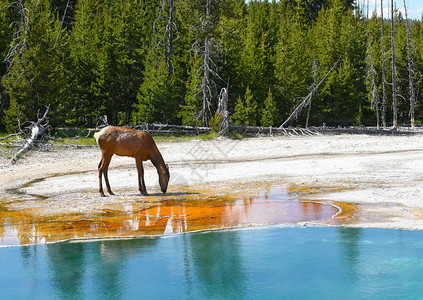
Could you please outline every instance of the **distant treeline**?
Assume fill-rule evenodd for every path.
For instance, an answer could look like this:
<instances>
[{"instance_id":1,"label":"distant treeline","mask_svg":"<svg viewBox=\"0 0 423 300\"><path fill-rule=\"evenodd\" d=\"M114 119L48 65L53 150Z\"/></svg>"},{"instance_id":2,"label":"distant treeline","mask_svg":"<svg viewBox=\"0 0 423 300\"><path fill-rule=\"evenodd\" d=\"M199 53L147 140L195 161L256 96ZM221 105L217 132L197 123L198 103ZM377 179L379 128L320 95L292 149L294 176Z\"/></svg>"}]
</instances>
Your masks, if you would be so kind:
<instances>
[{"instance_id":1,"label":"distant treeline","mask_svg":"<svg viewBox=\"0 0 423 300\"><path fill-rule=\"evenodd\" d=\"M371 91L367 58L371 47L376 77L377 92L381 94L382 51L381 20L376 16L367 19L352 0L283 0L277 1L201 0L0 0L0 52L2 59L0 70L2 78L0 88L0 129L14 130L26 120L33 120L50 104L50 123L54 126L94 126L100 117L107 116L108 123L116 125L129 124L160 123L203 126L215 123L219 94L222 88L228 89L228 108L231 122L236 125L261 126L279 126L290 114L293 108L327 73L338 60L337 66L314 95L311 105L291 125L305 125L306 113L310 113L309 125L376 125L376 114L371 105ZM406 21L401 14L396 13L395 46L397 71L398 122L408 122L410 110L408 76ZM412 51L417 98L416 121L423 116L421 72L423 74L423 26L421 21L412 21L411 25ZM383 41L387 74L391 71L390 64L391 51L390 22L384 22L385 37ZM391 85L392 76L386 75L387 90L386 121L392 122Z\"/></svg>"}]
</instances>

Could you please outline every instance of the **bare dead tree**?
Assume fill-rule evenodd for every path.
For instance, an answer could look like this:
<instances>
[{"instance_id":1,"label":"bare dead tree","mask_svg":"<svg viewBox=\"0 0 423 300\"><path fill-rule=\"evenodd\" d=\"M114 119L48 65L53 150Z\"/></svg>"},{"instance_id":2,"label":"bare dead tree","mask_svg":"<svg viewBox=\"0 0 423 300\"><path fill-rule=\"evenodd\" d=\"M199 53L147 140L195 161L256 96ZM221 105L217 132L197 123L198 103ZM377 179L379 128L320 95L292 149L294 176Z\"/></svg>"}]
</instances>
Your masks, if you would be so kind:
<instances>
[{"instance_id":1,"label":"bare dead tree","mask_svg":"<svg viewBox=\"0 0 423 300\"><path fill-rule=\"evenodd\" d=\"M229 127L229 122L228 101L228 91L226 88L222 88L219 97L217 113L218 113L220 117L218 126L219 128L219 134L224 136L227 132Z\"/></svg>"},{"instance_id":2,"label":"bare dead tree","mask_svg":"<svg viewBox=\"0 0 423 300\"><path fill-rule=\"evenodd\" d=\"M19 134L25 134L30 133L30 136L26 140L25 144L21 148L12 158L10 161L11 164L14 164L21 156L23 154L33 147L35 143L37 143L44 134L49 127L48 120L47 116L49 111L50 105L48 105L44 114L40 117L38 113L38 118L37 122L30 122L31 125L24 129L20 129Z\"/></svg>"},{"instance_id":3,"label":"bare dead tree","mask_svg":"<svg viewBox=\"0 0 423 300\"><path fill-rule=\"evenodd\" d=\"M8 8L13 8L17 11L20 16L19 20L12 22L9 26L15 27L15 31L11 45L8 52L5 57L3 61L7 63L7 70L4 76L8 75L13 67L16 60L20 58L23 54L25 50L28 46L26 38L27 36L27 24L29 23L28 16L28 9L24 7L23 0L18 0L11 3Z\"/></svg>"},{"instance_id":4,"label":"bare dead tree","mask_svg":"<svg viewBox=\"0 0 423 300\"><path fill-rule=\"evenodd\" d=\"M392 97L393 119L393 127L396 128L398 127L398 115L397 100L396 79L396 72L395 51L395 42L394 31L395 27L394 12L395 8L394 7L394 0L391 0L391 46L392 68Z\"/></svg>"},{"instance_id":5,"label":"bare dead tree","mask_svg":"<svg viewBox=\"0 0 423 300\"><path fill-rule=\"evenodd\" d=\"M169 75L173 74L173 66L172 62L173 50L173 45L174 25L174 0L168 0L169 10L168 30L169 32L168 37L168 41L167 62L169 74Z\"/></svg>"},{"instance_id":6,"label":"bare dead tree","mask_svg":"<svg viewBox=\"0 0 423 300\"><path fill-rule=\"evenodd\" d=\"M295 106L291 114L283 123L279 128L283 128L287 123L293 119L296 119L304 108L310 105L313 95L315 94L319 87L333 71L337 65L340 59L338 59L333 65L329 71L326 74L314 88L310 88L310 93L306 96L302 98L300 102Z\"/></svg>"},{"instance_id":7,"label":"bare dead tree","mask_svg":"<svg viewBox=\"0 0 423 300\"><path fill-rule=\"evenodd\" d=\"M208 126L211 104L212 93L211 92L210 76L211 70L210 71L211 59L211 49L210 40L206 37L204 42L204 46L203 67L203 71L204 73L201 88L203 95L203 105L201 113L203 121L203 126Z\"/></svg>"},{"instance_id":8,"label":"bare dead tree","mask_svg":"<svg viewBox=\"0 0 423 300\"><path fill-rule=\"evenodd\" d=\"M155 39L155 43L152 50L156 50L156 58L157 56L157 51L160 47L164 47L164 54L168 71L168 75L171 76L174 72L173 62L172 61L174 49L174 39L176 24L175 26L174 15L175 13L174 0L162 0L160 8L159 15L156 19L153 24L153 30L156 34ZM157 25L161 19L166 19L166 24L162 27L157 29ZM165 12L168 7L168 16L165 16Z\"/></svg>"},{"instance_id":9,"label":"bare dead tree","mask_svg":"<svg viewBox=\"0 0 423 300\"><path fill-rule=\"evenodd\" d=\"M386 108L387 98L386 81L386 77L385 73L386 67L385 59L384 40L384 27L383 6L383 0L381 0L381 66L382 88L381 119L383 128L386 128Z\"/></svg>"},{"instance_id":10,"label":"bare dead tree","mask_svg":"<svg viewBox=\"0 0 423 300\"><path fill-rule=\"evenodd\" d=\"M203 124L203 126L208 126L210 116L211 104L212 93L211 92L211 84L210 77L212 61L211 57L211 53L212 47L210 39L209 34L206 34L204 41L203 61L202 65L203 71L203 76L201 84L201 91L203 95L203 103L201 113ZM211 12L212 0L206 0L205 7L205 17L201 21L200 27L202 27L205 32L208 32L213 25L211 21Z\"/></svg>"},{"instance_id":11,"label":"bare dead tree","mask_svg":"<svg viewBox=\"0 0 423 300\"><path fill-rule=\"evenodd\" d=\"M192 50L194 50L201 59L201 65L196 73L199 76L201 72L201 81L198 87L199 92L194 96L197 97L200 93L202 96L202 107L198 117L202 119L203 126L208 126L210 118L212 105L212 98L215 93L216 95L216 85L215 79L224 82L217 72L217 66L213 59L217 56L221 48L213 37L217 27L220 27L226 30L219 22L218 17L219 11L219 5L223 5L221 0L207 0L203 1L198 1L197 5L200 22L194 26L198 36L192 46ZM218 13L212 14L212 9Z\"/></svg>"},{"instance_id":12,"label":"bare dead tree","mask_svg":"<svg viewBox=\"0 0 423 300\"><path fill-rule=\"evenodd\" d=\"M381 128L380 127L379 104L379 96L376 83L377 74L376 70L374 66L374 60L372 46L369 32L368 28L369 14L369 4L367 1L367 18L365 22L367 41L367 48L366 63L367 79L368 77L367 84L370 91L371 108L375 111L376 115L377 125L377 129Z\"/></svg>"},{"instance_id":13,"label":"bare dead tree","mask_svg":"<svg viewBox=\"0 0 423 300\"><path fill-rule=\"evenodd\" d=\"M411 121L411 127L414 128L415 126L415 117L414 113L415 113L416 100L414 82L414 76L415 72L414 63L412 56L411 50L411 36L409 22L407 12L406 1L404 0L405 19L406 23L407 48L408 64L409 86L409 93L410 109L409 113Z\"/></svg>"}]
</instances>

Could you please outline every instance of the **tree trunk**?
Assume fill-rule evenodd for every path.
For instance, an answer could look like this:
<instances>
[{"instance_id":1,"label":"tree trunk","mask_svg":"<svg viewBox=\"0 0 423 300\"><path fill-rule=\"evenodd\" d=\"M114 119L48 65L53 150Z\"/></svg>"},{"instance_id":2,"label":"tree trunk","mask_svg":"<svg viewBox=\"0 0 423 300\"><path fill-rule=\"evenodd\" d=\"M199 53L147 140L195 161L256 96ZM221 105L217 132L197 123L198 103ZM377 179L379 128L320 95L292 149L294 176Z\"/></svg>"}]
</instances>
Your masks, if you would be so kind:
<instances>
[{"instance_id":1,"label":"tree trunk","mask_svg":"<svg viewBox=\"0 0 423 300\"><path fill-rule=\"evenodd\" d=\"M394 19L394 2L395 1L391 0L391 41L392 63L392 96L393 118L393 127L396 128L398 127L397 97L396 84L396 73L395 52L395 47L394 28L395 24Z\"/></svg>"},{"instance_id":2,"label":"tree trunk","mask_svg":"<svg viewBox=\"0 0 423 300\"><path fill-rule=\"evenodd\" d=\"M384 27L383 6L383 0L381 0L381 54L382 64L381 68L382 82L382 100L381 115L381 119L383 128L386 128L386 110L387 96L386 85L386 81L385 68L386 70L385 61L384 40Z\"/></svg>"},{"instance_id":3,"label":"tree trunk","mask_svg":"<svg viewBox=\"0 0 423 300\"><path fill-rule=\"evenodd\" d=\"M414 79L413 72L414 74L413 65L411 50L411 43L410 41L411 37L409 25L407 12L406 1L404 0L405 18L406 23L407 45L408 64L409 82L409 88L410 110L410 114L409 112L411 123L411 128L415 128L414 109L415 111L416 100L414 86Z\"/></svg>"},{"instance_id":4,"label":"tree trunk","mask_svg":"<svg viewBox=\"0 0 423 300\"><path fill-rule=\"evenodd\" d=\"M168 38L168 48L167 59L168 73L170 77L173 73L173 66L172 62L173 50L173 45L174 25L174 0L170 0L168 1L169 9L169 14L168 29L169 33Z\"/></svg>"},{"instance_id":5,"label":"tree trunk","mask_svg":"<svg viewBox=\"0 0 423 300\"><path fill-rule=\"evenodd\" d=\"M374 66L374 60L372 46L370 39L370 36L368 28L369 12L369 5L367 2L367 17L365 21L366 32L367 40L367 48L368 48L366 60L367 72L367 77L371 79L370 82L370 94L371 106L374 110L376 115L376 124L378 130L380 127L379 104L379 96L377 91L376 78L377 75Z\"/></svg>"},{"instance_id":6,"label":"tree trunk","mask_svg":"<svg viewBox=\"0 0 423 300\"><path fill-rule=\"evenodd\" d=\"M204 46L203 69L203 78L202 83L203 103L202 114L203 126L207 127L209 123L211 99L210 73L211 57L211 42L206 34L204 42ZM211 0L207 0L205 10L206 14L206 18L205 23L206 31L208 30L211 14Z\"/></svg>"},{"instance_id":7,"label":"tree trunk","mask_svg":"<svg viewBox=\"0 0 423 300\"><path fill-rule=\"evenodd\" d=\"M163 52L164 58L167 68L169 78L174 72L172 60L174 49L173 41L174 37L174 17L175 11L174 4L174 0L162 0L159 15L156 19L153 24L153 32L157 32L155 38L155 42L153 47L156 51L156 58L157 60L158 49L163 46ZM163 18L162 13L163 15L166 9L166 2L169 7L169 15L167 18L167 22L162 29L156 30L156 23ZM164 35L160 38L158 36L162 34Z\"/></svg>"},{"instance_id":8,"label":"tree trunk","mask_svg":"<svg viewBox=\"0 0 423 300\"><path fill-rule=\"evenodd\" d=\"M203 126L208 126L209 118L210 105L211 101L210 82L210 71L209 67L210 63L210 44L207 37L206 39L205 37L205 48L203 61L203 65L204 71L202 83L203 103L202 114Z\"/></svg>"},{"instance_id":9,"label":"tree trunk","mask_svg":"<svg viewBox=\"0 0 423 300\"><path fill-rule=\"evenodd\" d=\"M226 88L222 88L219 96L218 109L217 111L220 116L218 127L219 127L219 134L222 135L226 135L228 131L229 126L229 122L228 101L228 91Z\"/></svg>"}]
</instances>

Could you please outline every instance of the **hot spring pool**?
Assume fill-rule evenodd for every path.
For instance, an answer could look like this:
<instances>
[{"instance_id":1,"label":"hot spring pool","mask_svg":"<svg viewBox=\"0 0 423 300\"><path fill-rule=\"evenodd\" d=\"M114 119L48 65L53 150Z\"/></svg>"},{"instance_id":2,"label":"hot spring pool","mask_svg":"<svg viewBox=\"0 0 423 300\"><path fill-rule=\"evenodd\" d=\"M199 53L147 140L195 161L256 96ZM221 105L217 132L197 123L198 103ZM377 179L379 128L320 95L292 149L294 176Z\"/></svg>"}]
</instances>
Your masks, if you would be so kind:
<instances>
[{"instance_id":1,"label":"hot spring pool","mask_svg":"<svg viewBox=\"0 0 423 300\"><path fill-rule=\"evenodd\" d=\"M420 299L423 294L423 232L419 231L345 228L341 227L299 227L270 226L203 232L194 232L170 236L121 240L112 240L84 242L66 242L44 245L0 248L0 299L144 299L363 299Z\"/></svg>"}]
</instances>

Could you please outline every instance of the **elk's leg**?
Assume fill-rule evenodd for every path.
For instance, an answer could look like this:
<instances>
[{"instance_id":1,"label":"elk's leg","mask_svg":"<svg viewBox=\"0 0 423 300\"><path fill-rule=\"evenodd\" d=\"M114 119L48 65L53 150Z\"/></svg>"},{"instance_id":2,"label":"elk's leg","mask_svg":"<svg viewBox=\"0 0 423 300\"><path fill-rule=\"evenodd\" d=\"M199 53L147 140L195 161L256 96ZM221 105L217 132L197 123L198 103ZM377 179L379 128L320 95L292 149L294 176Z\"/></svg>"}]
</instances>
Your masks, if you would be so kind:
<instances>
[{"instance_id":1,"label":"elk's leg","mask_svg":"<svg viewBox=\"0 0 423 300\"><path fill-rule=\"evenodd\" d=\"M98 170L99 184L99 192L102 197L106 197L105 196L102 185L102 181L103 165L103 156L98 166Z\"/></svg>"},{"instance_id":2,"label":"elk's leg","mask_svg":"<svg viewBox=\"0 0 423 300\"><path fill-rule=\"evenodd\" d=\"M139 190L142 195L148 195L145 184L144 177L144 171L143 166L142 159L140 159L136 158L136 162L138 174L138 180Z\"/></svg>"},{"instance_id":3,"label":"elk's leg","mask_svg":"<svg viewBox=\"0 0 423 300\"><path fill-rule=\"evenodd\" d=\"M104 175L107 191L108 191L110 195L114 195L112 191L111 190L108 178L108 169L111 159L112 155L106 154L107 153L102 153L102 158L98 167L99 171L99 191L101 195L101 196L105 196L102 185L102 175Z\"/></svg>"},{"instance_id":4,"label":"elk's leg","mask_svg":"<svg viewBox=\"0 0 423 300\"><path fill-rule=\"evenodd\" d=\"M108 178L108 170L111 159L112 156L111 156L107 159L107 163L106 161L104 171L104 176L106 184L106 186L107 190L110 195L114 195L114 194L111 189L110 186Z\"/></svg>"}]
</instances>

